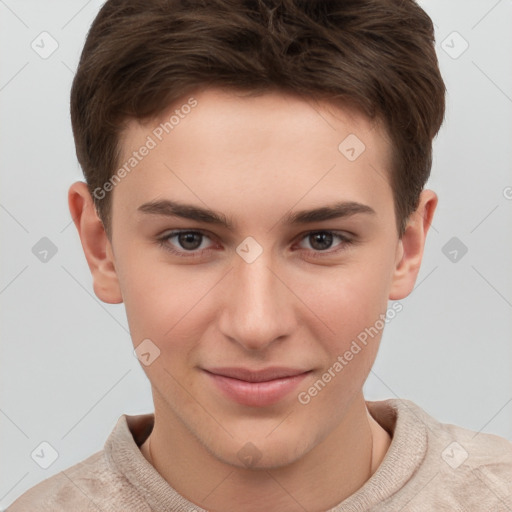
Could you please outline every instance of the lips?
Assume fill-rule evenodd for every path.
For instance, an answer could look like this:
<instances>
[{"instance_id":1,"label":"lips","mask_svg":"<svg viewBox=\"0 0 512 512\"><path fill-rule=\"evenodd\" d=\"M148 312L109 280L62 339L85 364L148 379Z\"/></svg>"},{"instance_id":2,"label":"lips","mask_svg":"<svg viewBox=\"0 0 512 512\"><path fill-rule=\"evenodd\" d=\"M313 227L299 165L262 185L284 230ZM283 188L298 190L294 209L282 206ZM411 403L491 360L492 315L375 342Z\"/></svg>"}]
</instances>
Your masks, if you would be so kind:
<instances>
[{"instance_id":1,"label":"lips","mask_svg":"<svg viewBox=\"0 0 512 512\"><path fill-rule=\"evenodd\" d=\"M227 368L214 368L203 371L209 380L223 395L239 404L250 406L259 407L275 404L287 396L311 371L302 369L281 367L274 367L258 370L231 367Z\"/></svg>"}]
</instances>

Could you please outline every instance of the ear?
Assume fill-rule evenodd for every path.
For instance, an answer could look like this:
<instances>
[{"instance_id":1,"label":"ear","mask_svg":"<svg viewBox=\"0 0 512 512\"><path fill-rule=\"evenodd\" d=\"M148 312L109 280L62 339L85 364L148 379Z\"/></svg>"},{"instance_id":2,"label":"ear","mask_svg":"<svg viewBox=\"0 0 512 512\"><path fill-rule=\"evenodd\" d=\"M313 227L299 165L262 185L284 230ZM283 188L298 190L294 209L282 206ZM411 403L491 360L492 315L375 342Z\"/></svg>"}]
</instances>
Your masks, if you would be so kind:
<instances>
[{"instance_id":1,"label":"ear","mask_svg":"<svg viewBox=\"0 0 512 512\"><path fill-rule=\"evenodd\" d=\"M123 302L120 288L115 268L112 247L104 228L103 224L97 214L93 200L85 183L79 181L72 184L68 192L68 202L71 215L80 237L84 253L92 275L94 292L99 299L106 303L116 304Z\"/></svg>"},{"instance_id":2,"label":"ear","mask_svg":"<svg viewBox=\"0 0 512 512\"><path fill-rule=\"evenodd\" d=\"M410 216L407 222L405 232L398 244L396 266L393 276L389 299L394 300L402 299L409 295L414 287L421 264L426 237L432 221L434 213L438 200L437 196L432 190L423 190L420 196L418 207Z\"/></svg>"}]
</instances>

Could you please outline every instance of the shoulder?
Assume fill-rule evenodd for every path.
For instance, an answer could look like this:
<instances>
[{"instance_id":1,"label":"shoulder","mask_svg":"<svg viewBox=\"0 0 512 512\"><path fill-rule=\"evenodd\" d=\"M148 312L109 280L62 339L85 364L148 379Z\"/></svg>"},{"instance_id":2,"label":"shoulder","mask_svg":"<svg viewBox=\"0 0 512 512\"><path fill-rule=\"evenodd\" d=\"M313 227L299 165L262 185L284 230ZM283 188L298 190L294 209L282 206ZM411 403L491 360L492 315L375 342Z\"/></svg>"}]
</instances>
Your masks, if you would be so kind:
<instances>
[{"instance_id":1,"label":"shoulder","mask_svg":"<svg viewBox=\"0 0 512 512\"><path fill-rule=\"evenodd\" d=\"M407 401L414 408L419 420L423 422L426 428L429 449L429 453L439 455L439 461L444 463L440 466L454 470L462 467L468 470L475 470L487 467L498 473L502 470L509 470L503 474L507 475L512 486L511 472L512 468L512 442L497 435L470 430L461 426L442 422L434 418L413 402Z\"/></svg>"},{"instance_id":2,"label":"shoulder","mask_svg":"<svg viewBox=\"0 0 512 512\"><path fill-rule=\"evenodd\" d=\"M434 454L440 452L439 463L442 470L439 475L451 483L454 491L459 497L469 493L474 497L478 492L481 497L485 496L489 499L485 503L507 504L508 507L512 507L512 442L502 437L492 434L473 431L456 425L440 423L439 431L443 432L443 444L436 443ZM477 500L478 505L483 505L485 502Z\"/></svg>"},{"instance_id":3,"label":"shoulder","mask_svg":"<svg viewBox=\"0 0 512 512\"><path fill-rule=\"evenodd\" d=\"M418 489L419 495L438 507L452 507L451 510L488 510L492 509L498 511L512 509L512 442L500 436L470 430L463 427L438 421L417 405L407 400L402 400L402 408L406 407L409 415L413 414L418 423L425 427L427 445L425 456L417 473L412 477L408 487Z\"/></svg>"},{"instance_id":4,"label":"shoulder","mask_svg":"<svg viewBox=\"0 0 512 512\"><path fill-rule=\"evenodd\" d=\"M36 511L68 512L72 510L78 512L96 512L103 509L110 509L110 505L115 504L121 510L127 510L136 505L138 510L145 511L149 509L132 485L128 482L124 476L113 470L110 466L103 450L92 455L79 463L60 472L39 483L28 490L17 499L7 508L6 512L25 512Z\"/></svg>"}]
</instances>

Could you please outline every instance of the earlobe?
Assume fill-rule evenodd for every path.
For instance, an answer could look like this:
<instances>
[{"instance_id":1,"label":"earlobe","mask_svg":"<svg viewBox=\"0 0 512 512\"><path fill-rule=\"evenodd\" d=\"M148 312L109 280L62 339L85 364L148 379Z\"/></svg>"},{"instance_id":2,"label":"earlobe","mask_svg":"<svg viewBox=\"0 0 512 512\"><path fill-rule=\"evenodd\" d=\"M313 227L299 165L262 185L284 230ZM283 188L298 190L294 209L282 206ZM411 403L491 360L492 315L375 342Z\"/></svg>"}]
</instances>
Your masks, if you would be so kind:
<instances>
[{"instance_id":1,"label":"earlobe","mask_svg":"<svg viewBox=\"0 0 512 512\"><path fill-rule=\"evenodd\" d=\"M430 227L438 200L437 196L432 190L423 190L420 196L418 207L411 215L408 220L404 234L399 242L399 246L397 252L397 263L393 276L389 299L394 300L402 299L409 295L413 289L418 275L422 259L427 234Z\"/></svg>"},{"instance_id":2,"label":"earlobe","mask_svg":"<svg viewBox=\"0 0 512 512\"><path fill-rule=\"evenodd\" d=\"M68 204L73 221L77 229L85 256L93 278L93 286L96 296L105 303L115 304L123 302L122 296L115 267L111 244L106 234L103 224L97 214L93 200L85 183L78 181L71 185L68 192Z\"/></svg>"}]
</instances>

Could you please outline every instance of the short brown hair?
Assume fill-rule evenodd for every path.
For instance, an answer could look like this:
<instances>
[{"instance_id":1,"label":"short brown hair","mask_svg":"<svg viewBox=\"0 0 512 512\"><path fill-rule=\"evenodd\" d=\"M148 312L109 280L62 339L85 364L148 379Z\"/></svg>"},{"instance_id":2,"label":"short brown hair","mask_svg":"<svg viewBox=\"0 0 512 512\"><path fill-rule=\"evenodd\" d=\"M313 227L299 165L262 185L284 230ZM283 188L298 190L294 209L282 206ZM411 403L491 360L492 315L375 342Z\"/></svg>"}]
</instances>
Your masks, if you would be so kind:
<instances>
[{"instance_id":1,"label":"short brown hair","mask_svg":"<svg viewBox=\"0 0 512 512\"><path fill-rule=\"evenodd\" d=\"M111 236L111 192L99 200L94 193L114 175L120 154L119 141L125 121L131 119L145 120L155 117L188 91L211 85L258 93L275 90L313 98L325 97L354 107L370 118L383 121L392 143L393 162L390 172L398 231L402 236L408 216L417 208L419 196L430 174L432 162L432 141L443 121L445 108L445 86L438 67L432 20L413 0L107 0L90 28L71 89L71 117L77 155L97 210L107 232Z\"/></svg>"}]
</instances>

